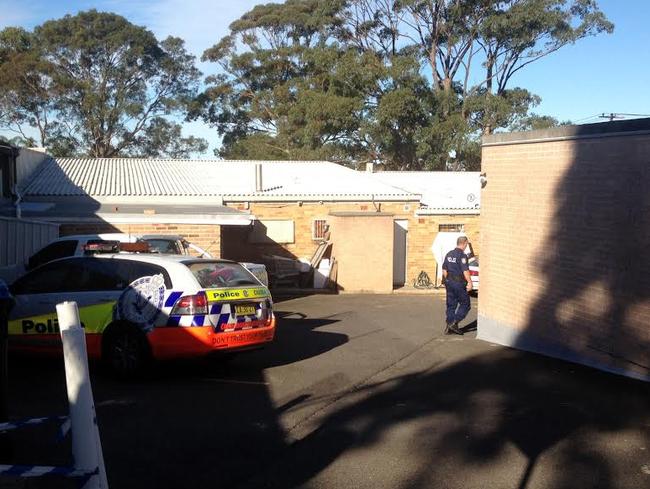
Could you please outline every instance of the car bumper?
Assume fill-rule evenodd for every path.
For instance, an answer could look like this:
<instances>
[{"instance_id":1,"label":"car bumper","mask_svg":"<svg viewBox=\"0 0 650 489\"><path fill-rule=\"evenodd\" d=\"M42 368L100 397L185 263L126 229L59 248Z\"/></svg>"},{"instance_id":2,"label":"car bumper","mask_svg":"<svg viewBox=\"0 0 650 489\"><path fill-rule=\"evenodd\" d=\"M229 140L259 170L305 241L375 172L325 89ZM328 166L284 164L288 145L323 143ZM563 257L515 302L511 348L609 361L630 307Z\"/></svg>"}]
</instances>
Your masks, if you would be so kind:
<instances>
[{"instance_id":1,"label":"car bumper","mask_svg":"<svg viewBox=\"0 0 650 489\"><path fill-rule=\"evenodd\" d=\"M239 350L262 345L273 341L275 333L275 318L270 326L245 329L227 332L215 332L214 326L192 327L163 327L155 328L148 334L148 338L154 358L160 359L199 356L208 354L216 351Z\"/></svg>"}]
</instances>

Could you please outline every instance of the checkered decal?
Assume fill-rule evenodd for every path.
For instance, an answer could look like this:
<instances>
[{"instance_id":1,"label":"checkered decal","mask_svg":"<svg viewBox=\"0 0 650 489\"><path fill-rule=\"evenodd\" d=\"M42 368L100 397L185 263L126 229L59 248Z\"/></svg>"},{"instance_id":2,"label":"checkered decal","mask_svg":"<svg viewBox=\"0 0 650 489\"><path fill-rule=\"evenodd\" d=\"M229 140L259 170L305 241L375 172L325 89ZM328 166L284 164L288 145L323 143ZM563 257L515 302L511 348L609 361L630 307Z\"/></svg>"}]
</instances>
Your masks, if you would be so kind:
<instances>
[{"instance_id":1,"label":"checkered decal","mask_svg":"<svg viewBox=\"0 0 650 489\"><path fill-rule=\"evenodd\" d=\"M258 319L260 319L262 308L267 306L262 303L255 303L256 314L243 316L235 316L233 307L227 303L215 303L210 305L209 316L202 315L186 316L178 316L174 315L170 316L168 324L175 326L187 327L215 325L215 332L226 332L244 329L249 329L259 327Z\"/></svg>"},{"instance_id":2,"label":"checkered decal","mask_svg":"<svg viewBox=\"0 0 650 489\"><path fill-rule=\"evenodd\" d=\"M235 316L234 309L230 304L224 303L214 303L216 304L211 304L210 317L212 324L215 324L215 332L225 331L223 332L233 331L239 329L249 329L257 326L257 324L252 324L258 320L261 314L262 303L255 303L256 314L243 316Z\"/></svg>"}]
</instances>

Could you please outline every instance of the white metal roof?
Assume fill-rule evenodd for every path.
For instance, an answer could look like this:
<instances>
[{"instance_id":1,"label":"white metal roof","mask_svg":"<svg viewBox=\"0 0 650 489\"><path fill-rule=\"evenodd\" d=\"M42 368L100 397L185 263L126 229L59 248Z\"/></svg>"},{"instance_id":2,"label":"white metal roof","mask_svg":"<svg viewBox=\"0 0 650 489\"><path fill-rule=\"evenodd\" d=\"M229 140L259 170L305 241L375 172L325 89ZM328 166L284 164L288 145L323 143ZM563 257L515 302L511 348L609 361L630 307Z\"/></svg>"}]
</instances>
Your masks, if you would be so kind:
<instances>
[{"instance_id":1,"label":"white metal roof","mask_svg":"<svg viewBox=\"0 0 650 489\"><path fill-rule=\"evenodd\" d=\"M234 161L212 160L176 160L125 158L105 159L83 158L51 158L42 165L24 187L23 193L26 197L67 196L90 196L94 198L218 197L228 201L247 200L350 200L361 197L388 200L419 200L419 195L374 178L366 172L359 172L334 163L323 161ZM262 164L263 192L255 192L255 164Z\"/></svg>"},{"instance_id":2,"label":"white metal roof","mask_svg":"<svg viewBox=\"0 0 650 489\"><path fill-rule=\"evenodd\" d=\"M480 209L481 189L480 172L457 172L403 171L389 171L370 174L382 183L388 183L403 190L422 195L421 203L427 208L419 210L419 213L478 213Z\"/></svg>"}]
</instances>

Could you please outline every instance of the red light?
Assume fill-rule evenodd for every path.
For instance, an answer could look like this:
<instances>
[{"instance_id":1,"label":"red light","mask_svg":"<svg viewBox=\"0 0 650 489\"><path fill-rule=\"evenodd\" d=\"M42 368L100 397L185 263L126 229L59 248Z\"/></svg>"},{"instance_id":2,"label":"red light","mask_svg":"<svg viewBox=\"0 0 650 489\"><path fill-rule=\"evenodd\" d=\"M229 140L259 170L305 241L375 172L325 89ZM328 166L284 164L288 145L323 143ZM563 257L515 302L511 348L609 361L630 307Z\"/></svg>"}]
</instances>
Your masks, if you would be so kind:
<instances>
[{"instance_id":1,"label":"red light","mask_svg":"<svg viewBox=\"0 0 650 489\"><path fill-rule=\"evenodd\" d=\"M200 294L193 296L194 300L194 306L197 307L203 307L203 308L207 307L207 296L203 294Z\"/></svg>"},{"instance_id":2,"label":"red light","mask_svg":"<svg viewBox=\"0 0 650 489\"><path fill-rule=\"evenodd\" d=\"M171 315L188 315L207 314L207 296L202 293L194 295L181 297L176 303L172 311Z\"/></svg>"}]
</instances>

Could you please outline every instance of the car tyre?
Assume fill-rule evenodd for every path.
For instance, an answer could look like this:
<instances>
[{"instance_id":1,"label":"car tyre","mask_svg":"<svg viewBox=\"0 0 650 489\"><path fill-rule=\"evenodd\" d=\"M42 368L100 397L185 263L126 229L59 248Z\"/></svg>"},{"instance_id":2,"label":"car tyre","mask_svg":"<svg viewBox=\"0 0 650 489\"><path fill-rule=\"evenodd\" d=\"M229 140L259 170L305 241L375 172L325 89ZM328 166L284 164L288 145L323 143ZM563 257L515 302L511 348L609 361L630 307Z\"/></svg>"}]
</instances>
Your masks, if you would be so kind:
<instances>
[{"instance_id":1,"label":"car tyre","mask_svg":"<svg viewBox=\"0 0 650 489\"><path fill-rule=\"evenodd\" d=\"M109 329L104 339L102 359L110 371L120 378L133 378L138 376L145 372L150 363L151 357L150 349L145 334L134 325L126 324L118 324Z\"/></svg>"}]
</instances>

